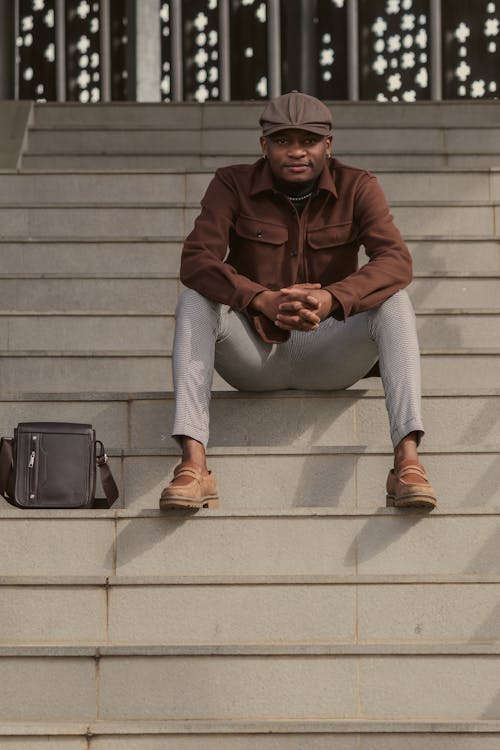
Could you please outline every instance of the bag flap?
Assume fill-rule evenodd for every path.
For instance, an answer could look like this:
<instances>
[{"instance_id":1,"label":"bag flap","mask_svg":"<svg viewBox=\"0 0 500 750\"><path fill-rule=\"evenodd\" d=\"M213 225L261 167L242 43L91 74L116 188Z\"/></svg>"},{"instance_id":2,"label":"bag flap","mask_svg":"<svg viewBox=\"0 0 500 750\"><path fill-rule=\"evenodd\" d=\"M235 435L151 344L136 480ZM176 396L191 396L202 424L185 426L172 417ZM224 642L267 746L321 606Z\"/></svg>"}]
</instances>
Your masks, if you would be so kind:
<instances>
[{"instance_id":1,"label":"bag flap","mask_svg":"<svg viewBox=\"0 0 500 750\"><path fill-rule=\"evenodd\" d=\"M89 424L59 422L25 422L18 424L17 431L19 433L28 433L35 432L61 434L93 434L93 427Z\"/></svg>"}]
</instances>

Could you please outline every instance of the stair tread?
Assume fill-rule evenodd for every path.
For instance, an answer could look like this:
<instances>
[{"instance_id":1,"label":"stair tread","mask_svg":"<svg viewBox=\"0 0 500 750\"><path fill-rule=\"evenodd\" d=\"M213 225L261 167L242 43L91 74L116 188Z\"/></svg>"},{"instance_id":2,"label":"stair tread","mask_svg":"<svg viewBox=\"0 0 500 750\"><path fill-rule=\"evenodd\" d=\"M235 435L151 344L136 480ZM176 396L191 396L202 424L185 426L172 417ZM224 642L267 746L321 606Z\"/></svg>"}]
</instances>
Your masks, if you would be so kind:
<instances>
[{"instance_id":1,"label":"stair tread","mask_svg":"<svg viewBox=\"0 0 500 750\"><path fill-rule=\"evenodd\" d=\"M33 176L57 175L63 178L66 177L70 178L74 175L107 175L115 177L135 175L182 175L186 176L211 175L215 172L212 167L203 167L193 168L176 166L172 167L147 167L137 168L125 167L118 170L96 166L95 168L76 168L70 173L66 170L49 167L39 169L22 168L18 169L0 169L0 175L11 176L18 178ZM408 173L417 174L464 174L470 176L476 174L482 174L487 175L500 172L500 166L494 165L489 167L481 166L469 169L457 166L424 167L412 166L406 168L390 166L377 168L373 173L404 175Z\"/></svg>"},{"instance_id":2,"label":"stair tread","mask_svg":"<svg viewBox=\"0 0 500 750\"><path fill-rule=\"evenodd\" d=\"M435 508L431 513L424 509L399 509L391 507L363 508L312 506L279 509L273 508L221 509L201 510L194 513L162 511L157 508L143 509L136 510L132 508L122 509L48 509L42 508L22 509L7 504L0 507L0 519L9 520L24 520L28 518L32 521L45 520L89 520L106 521L122 519L138 520L156 518L167 521L187 517L191 522L207 521L212 522L218 519L247 518L259 519L282 518L312 519L317 518L377 518L381 517L394 518L425 517L428 521L444 517L451 517L455 518L468 517L484 518L485 517L500 518L500 506L461 508Z\"/></svg>"},{"instance_id":3,"label":"stair tread","mask_svg":"<svg viewBox=\"0 0 500 750\"><path fill-rule=\"evenodd\" d=\"M73 402L88 401L115 401L154 400L171 401L175 398L173 391L164 390L160 391L102 391L46 392L41 391L31 392L15 392L11 394L0 393L0 402L39 401L69 401ZM381 399L385 397L382 387L364 387L358 383L345 390L330 391L304 390L286 390L255 392L243 391L232 391L212 390L212 401L222 399L272 399L319 398L374 398ZM472 394L468 388L449 387L445 388L423 389L422 398L452 398L465 396L472 399L476 398L500 396L500 388L476 388Z\"/></svg>"},{"instance_id":4,"label":"stair tread","mask_svg":"<svg viewBox=\"0 0 500 750\"><path fill-rule=\"evenodd\" d=\"M200 200L158 201L152 202L128 201L102 201L98 202L83 200L77 203L73 202L51 201L47 202L41 201L21 201L17 200L12 202L0 201L0 209L28 210L67 209L73 211L120 209L129 211L135 209L141 210L148 209L154 210L183 209L188 210L200 208ZM499 201L492 199L475 201L471 200L398 200L394 199L390 201L391 207L440 208L460 208L495 207L499 206Z\"/></svg>"},{"instance_id":5,"label":"stair tread","mask_svg":"<svg viewBox=\"0 0 500 750\"><path fill-rule=\"evenodd\" d=\"M220 575L141 575L129 576L99 575L82 575L78 576L65 574L38 576L0 575L0 587L96 587L177 586L273 586L326 585L338 586L351 585L431 585L500 585L500 574L456 574L452 575L424 574L407 575L409 574L377 575L370 574L343 575L308 574L302 575L236 575L232 574Z\"/></svg>"},{"instance_id":6,"label":"stair tread","mask_svg":"<svg viewBox=\"0 0 500 750\"><path fill-rule=\"evenodd\" d=\"M0 357L28 357L49 358L53 357L68 358L117 358L121 357L132 358L148 357L153 358L166 358L172 353L165 349L131 350L74 350L70 351L64 350L10 350L0 349ZM495 356L500 355L500 347L484 347L440 348L421 348L420 353L423 357L439 355L456 356ZM95 311L91 315L100 315L100 311ZM67 315L73 315L72 311L68 311ZM121 315L115 311L114 315Z\"/></svg>"},{"instance_id":7,"label":"stair tread","mask_svg":"<svg viewBox=\"0 0 500 750\"><path fill-rule=\"evenodd\" d=\"M395 643L380 644L376 643L343 643L329 642L315 643L301 642L268 644L264 643L240 644L187 644L183 645L167 644L118 644L99 642L92 644L0 644L0 658L11 657L88 657L95 658L119 656L141 657L156 656L250 656L259 655L270 656L282 656L286 655L305 656L396 655L418 656L423 655L454 655L458 656L477 655L500 655L500 642L492 643L447 642L439 643L432 642L407 644Z\"/></svg>"},{"instance_id":8,"label":"stair tread","mask_svg":"<svg viewBox=\"0 0 500 750\"><path fill-rule=\"evenodd\" d=\"M0 736L79 735L112 735L199 734L288 734L327 733L338 734L364 733L368 734L389 733L472 733L500 733L500 720L488 719L452 720L426 719L415 720L358 718L338 719L320 719L315 717L310 719L219 719L205 720L201 719L150 721L129 720L73 722L34 721L0 722Z\"/></svg>"}]
</instances>

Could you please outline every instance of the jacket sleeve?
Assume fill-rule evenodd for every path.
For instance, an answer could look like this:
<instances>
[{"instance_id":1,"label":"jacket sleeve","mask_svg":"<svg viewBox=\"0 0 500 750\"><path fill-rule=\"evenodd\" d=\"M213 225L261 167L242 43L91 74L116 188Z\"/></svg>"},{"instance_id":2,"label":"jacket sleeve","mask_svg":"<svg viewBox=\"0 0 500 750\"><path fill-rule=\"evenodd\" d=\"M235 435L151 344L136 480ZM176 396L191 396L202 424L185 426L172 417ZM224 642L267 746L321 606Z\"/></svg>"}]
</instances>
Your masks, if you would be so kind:
<instances>
[{"instance_id":1,"label":"jacket sleeve","mask_svg":"<svg viewBox=\"0 0 500 750\"><path fill-rule=\"evenodd\" d=\"M201 202L201 211L195 221L194 227L184 243L181 260L180 277L182 283L198 292L210 300L227 305L240 311L246 308L257 293L264 291L265 287L238 273L234 267L224 262L228 249L229 235L239 211L239 198L230 176L221 168L216 173Z\"/></svg>"},{"instance_id":2,"label":"jacket sleeve","mask_svg":"<svg viewBox=\"0 0 500 750\"><path fill-rule=\"evenodd\" d=\"M370 262L342 280L326 286L341 307L332 314L339 319L344 319L354 314L368 310L379 305L399 290L405 288L412 280L412 260L408 249L398 229L395 225L384 194L375 176L365 172L359 181L354 198L353 219L358 229L358 240L364 247Z\"/></svg>"}]
</instances>

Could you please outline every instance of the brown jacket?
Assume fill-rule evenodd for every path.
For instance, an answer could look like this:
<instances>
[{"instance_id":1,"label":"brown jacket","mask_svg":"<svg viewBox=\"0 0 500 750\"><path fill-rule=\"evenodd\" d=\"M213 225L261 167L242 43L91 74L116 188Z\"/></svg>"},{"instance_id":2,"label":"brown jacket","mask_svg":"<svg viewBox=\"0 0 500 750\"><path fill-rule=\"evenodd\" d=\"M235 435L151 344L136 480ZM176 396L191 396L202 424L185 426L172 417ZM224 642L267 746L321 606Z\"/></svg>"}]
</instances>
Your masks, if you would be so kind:
<instances>
[{"instance_id":1,"label":"brown jacket","mask_svg":"<svg viewBox=\"0 0 500 750\"><path fill-rule=\"evenodd\" d=\"M320 177L317 189L300 215L283 194L274 189L271 170L267 161L261 158L255 164L230 166L218 169L201 203L202 209L184 245L181 263L181 282L212 300L244 312L255 295L266 289L276 290L296 283L315 282L329 290L340 306L333 314L339 320L377 306L410 282L412 274L411 256L393 220L383 192L374 175L366 171L343 164L336 159L329 160ZM257 329L265 340L284 340L287 336L269 321L255 320ZM358 269L358 252L362 244L370 262Z\"/></svg>"}]
</instances>

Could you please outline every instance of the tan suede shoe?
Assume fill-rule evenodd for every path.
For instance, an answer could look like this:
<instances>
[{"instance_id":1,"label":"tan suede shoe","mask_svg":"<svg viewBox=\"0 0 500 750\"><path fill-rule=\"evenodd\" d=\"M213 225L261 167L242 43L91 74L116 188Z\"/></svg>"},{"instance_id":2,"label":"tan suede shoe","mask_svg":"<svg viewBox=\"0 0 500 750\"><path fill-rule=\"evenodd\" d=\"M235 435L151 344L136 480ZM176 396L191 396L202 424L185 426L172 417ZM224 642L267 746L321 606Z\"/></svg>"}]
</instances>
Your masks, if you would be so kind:
<instances>
[{"instance_id":1,"label":"tan suede shoe","mask_svg":"<svg viewBox=\"0 0 500 750\"><path fill-rule=\"evenodd\" d=\"M219 501L216 481L211 471L206 475L202 474L197 466L189 462L183 462L174 469L174 478L162 492L160 499L160 509L190 508L194 509L207 508L219 508ZM178 481L183 478L191 478L191 481Z\"/></svg>"},{"instance_id":2,"label":"tan suede shoe","mask_svg":"<svg viewBox=\"0 0 500 750\"><path fill-rule=\"evenodd\" d=\"M387 480L387 505L398 507L416 507L431 510L436 506L437 502L435 492L427 477L424 467L420 464L410 460L406 460L401 463L397 470L393 469L390 471Z\"/></svg>"}]
</instances>

